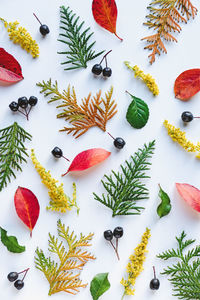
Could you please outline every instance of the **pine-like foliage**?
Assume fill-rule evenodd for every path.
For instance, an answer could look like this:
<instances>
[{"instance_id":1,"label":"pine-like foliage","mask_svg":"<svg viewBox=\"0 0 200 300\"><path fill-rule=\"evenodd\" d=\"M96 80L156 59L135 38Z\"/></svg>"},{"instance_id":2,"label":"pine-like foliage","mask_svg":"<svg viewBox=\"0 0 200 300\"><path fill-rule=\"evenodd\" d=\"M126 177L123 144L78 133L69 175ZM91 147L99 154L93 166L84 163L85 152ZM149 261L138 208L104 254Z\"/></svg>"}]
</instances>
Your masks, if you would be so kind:
<instances>
[{"instance_id":1,"label":"pine-like foliage","mask_svg":"<svg viewBox=\"0 0 200 300\"><path fill-rule=\"evenodd\" d=\"M164 269L163 274L170 276L169 280L173 286L174 296L176 296L180 299L189 300L196 299L200 299L200 258L199 260L200 254L200 245L196 246L195 248L191 249L186 253L184 253L186 248L195 242L195 240L185 240L186 235L184 231L183 231L180 237L176 237L178 244L178 248L176 249L168 250L157 256L164 260L173 259L173 265L168 267ZM178 259L178 261L175 265L175 259Z\"/></svg>"},{"instance_id":2,"label":"pine-like foliage","mask_svg":"<svg viewBox=\"0 0 200 300\"><path fill-rule=\"evenodd\" d=\"M50 80L46 82L39 83L36 85L42 88L40 93L44 93L44 97L45 96L53 95L52 96L48 103L54 102L59 100L63 100L61 104L57 106L58 109L62 107L62 112L57 115L57 118L63 118L67 121L73 126L69 127L64 127L61 131L66 131L68 135L71 133L77 138L87 132L89 128L96 126L100 128L101 130L106 131L106 125L109 120L117 113L117 105L114 100L112 100L113 91L113 87L111 87L109 92L105 93L105 98L101 97L101 89L95 96L91 97L91 93L85 98L81 100L81 105L78 104L76 94L74 89L72 86L72 92L69 84L67 91L66 89L61 93L59 92L58 87L57 80L54 85Z\"/></svg>"},{"instance_id":3,"label":"pine-like foliage","mask_svg":"<svg viewBox=\"0 0 200 300\"><path fill-rule=\"evenodd\" d=\"M60 10L61 16L61 24L60 28L63 32L59 35L64 39L59 39L60 42L65 43L68 47L67 51L63 52L59 52L57 53L66 55L67 60L61 64L70 66L64 69L69 70L81 68L86 68L88 61L92 60L102 54L104 51L97 53L93 50L92 51L95 42L89 43L91 36L95 33L89 33L90 28L86 28L83 32L83 26L85 22L84 21L79 24L79 15L77 18L75 13L68 7L66 9L63 5Z\"/></svg>"},{"instance_id":4,"label":"pine-like foliage","mask_svg":"<svg viewBox=\"0 0 200 300\"><path fill-rule=\"evenodd\" d=\"M37 269L43 272L50 285L49 294L50 295L63 291L74 295L78 293L80 288L83 288L87 286L87 284L83 284L80 278L80 272L86 263L90 260L94 260L96 258L84 249L86 247L91 246L90 242L92 239L93 235L91 232L87 237L81 234L79 239L74 233L75 232L69 233L69 227L66 228L64 224L59 220L57 224L58 233L59 237L63 239L67 245L67 249L62 241L49 233L49 240L48 240L50 252L57 255L59 262L54 261L51 257L47 258L44 254L42 250L36 249L35 264Z\"/></svg>"},{"instance_id":5,"label":"pine-like foliage","mask_svg":"<svg viewBox=\"0 0 200 300\"><path fill-rule=\"evenodd\" d=\"M0 191L7 186L8 182L10 182L12 177L16 178L14 171L14 169L22 171L20 164L22 164L22 162L26 162L25 156L28 156L24 143L27 140L31 140L32 136L28 133L21 127L15 122L12 125L0 130Z\"/></svg>"},{"instance_id":6,"label":"pine-like foliage","mask_svg":"<svg viewBox=\"0 0 200 300\"><path fill-rule=\"evenodd\" d=\"M151 141L148 145L144 145L143 149L138 149L134 156L131 156L131 161L125 161L125 166L120 165L121 169L121 173L113 171L110 176L105 175L106 181L101 181L108 195L102 194L101 198L94 192L94 198L109 208L113 211L113 217L117 215L139 215L144 208L136 204L141 200L148 199L148 190L142 182L142 180L150 177L145 175L145 171L150 170L149 166L152 164L148 160L150 159L154 151L155 141Z\"/></svg>"},{"instance_id":7,"label":"pine-like foliage","mask_svg":"<svg viewBox=\"0 0 200 300\"><path fill-rule=\"evenodd\" d=\"M147 26L157 32L152 35L146 37L141 40L146 40L149 45L144 48L153 52L149 56L151 65L155 61L156 55L160 55L162 53L168 53L164 44L164 40L168 42L174 41L177 42L177 40L172 34L172 32L176 33L180 33L181 29L180 23L182 22L186 23L191 17L194 18L197 13L197 9L192 4L190 0L153 0L148 7L150 13L146 17L148 21L143 24Z\"/></svg>"}]
</instances>

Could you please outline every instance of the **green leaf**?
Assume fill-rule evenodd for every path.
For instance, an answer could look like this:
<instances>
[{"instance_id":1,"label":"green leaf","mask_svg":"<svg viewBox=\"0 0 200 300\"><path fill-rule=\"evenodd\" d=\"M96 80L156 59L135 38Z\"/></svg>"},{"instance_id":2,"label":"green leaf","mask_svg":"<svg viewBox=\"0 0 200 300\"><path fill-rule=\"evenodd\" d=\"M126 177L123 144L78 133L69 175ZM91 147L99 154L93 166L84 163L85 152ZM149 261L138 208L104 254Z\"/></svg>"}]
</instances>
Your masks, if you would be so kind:
<instances>
[{"instance_id":1,"label":"green leaf","mask_svg":"<svg viewBox=\"0 0 200 300\"><path fill-rule=\"evenodd\" d=\"M18 241L16 237L14 236L9 236L7 235L7 231L0 227L1 237L1 242L7 247L8 251L15 253L21 253L25 251L26 250L25 246L20 246L18 243Z\"/></svg>"},{"instance_id":2,"label":"green leaf","mask_svg":"<svg viewBox=\"0 0 200 300\"><path fill-rule=\"evenodd\" d=\"M159 198L160 196L161 202L157 208L157 213L160 218L169 214L171 210L171 206L170 199L167 193L164 192L160 186L159 195L158 193Z\"/></svg>"},{"instance_id":3,"label":"green leaf","mask_svg":"<svg viewBox=\"0 0 200 300\"><path fill-rule=\"evenodd\" d=\"M149 109L146 103L142 100L141 99L134 96L128 92L127 92L131 97L133 100L129 106L127 111L126 118L128 122L129 122L131 126L137 129L139 129L143 128L146 124L149 118Z\"/></svg>"},{"instance_id":4,"label":"green leaf","mask_svg":"<svg viewBox=\"0 0 200 300\"><path fill-rule=\"evenodd\" d=\"M90 287L90 291L93 298L93 300L98 300L100 296L106 292L110 287L110 283L108 279L108 273L100 273L96 275L91 282Z\"/></svg>"}]
</instances>

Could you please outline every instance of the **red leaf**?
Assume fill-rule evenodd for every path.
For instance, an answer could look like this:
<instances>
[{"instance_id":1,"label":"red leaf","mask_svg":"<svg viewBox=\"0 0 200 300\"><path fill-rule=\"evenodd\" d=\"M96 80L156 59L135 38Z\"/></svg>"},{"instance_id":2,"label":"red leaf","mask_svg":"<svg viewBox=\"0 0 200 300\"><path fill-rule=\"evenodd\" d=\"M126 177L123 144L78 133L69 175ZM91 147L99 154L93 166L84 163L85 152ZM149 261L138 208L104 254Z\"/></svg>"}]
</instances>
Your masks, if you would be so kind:
<instances>
[{"instance_id":1,"label":"red leaf","mask_svg":"<svg viewBox=\"0 0 200 300\"><path fill-rule=\"evenodd\" d=\"M200 91L200 69L191 69L185 71L178 76L175 82L174 89L175 97L181 100L186 101Z\"/></svg>"},{"instance_id":2,"label":"red leaf","mask_svg":"<svg viewBox=\"0 0 200 300\"><path fill-rule=\"evenodd\" d=\"M123 38L122 40L117 34L116 31L117 13L118 13L116 4L115 0L93 0L92 7L93 16L95 20L99 25L112 33L114 33L122 42Z\"/></svg>"},{"instance_id":3,"label":"red leaf","mask_svg":"<svg viewBox=\"0 0 200 300\"><path fill-rule=\"evenodd\" d=\"M82 171L92 167L98 164L103 161L110 156L111 152L109 152L103 149L99 148L93 148L95 149L90 149L82 152L77 155L73 160L68 170L65 174L61 175L63 176L70 172L75 171Z\"/></svg>"},{"instance_id":4,"label":"red leaf","mask_svg":"<svg viewBox=\"0 0 200 300\"><path fill-rule=\"evenodd\" d=\"M7 52L2 48L0 48L0 84L3 85L7 85L19 82L20 81L23 79L21 67L17 60L10 54Z\"/></svg>"},{"instance_id":5,"label":"red leaf","mask_svg":"<svg viewBox=\"0 0 200 300\"><path fill-rule=\"evenodd\" d=\"M191 207L199 212L200 212L200 190L191 185L187 184L184 184L176 183L176 187L178 191L181 196Z\"/></svg>"},{"instance_id":6,"label":"red leaf","mask_svg":"<svg viewBox=\"0 0 200 300\"><path fill-rule=\"evenodd\" d=\"M22 220L25 225L29 228L31 232L30 234L32 237L32 231L35 226L36 223L39 216L40 208L39 203L35 195L28 189L20 187L19 186L15 193L14 200L15 206L18 217Z\"/></svg>"}]
</instances>

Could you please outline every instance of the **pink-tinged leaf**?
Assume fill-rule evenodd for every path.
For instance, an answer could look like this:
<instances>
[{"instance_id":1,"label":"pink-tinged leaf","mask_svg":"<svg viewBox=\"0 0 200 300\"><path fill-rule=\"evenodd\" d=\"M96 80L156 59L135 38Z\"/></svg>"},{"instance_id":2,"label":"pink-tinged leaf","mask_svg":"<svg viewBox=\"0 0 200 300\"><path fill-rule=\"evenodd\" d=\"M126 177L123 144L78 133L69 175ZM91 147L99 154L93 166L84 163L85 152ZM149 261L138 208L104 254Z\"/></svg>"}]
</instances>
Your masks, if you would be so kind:
<instances>
[{"instance_id":1,"label":"pink-tinged leaf","mask_svg":"<svg viewBox=\"0 0 200 300\"><path fill-rule=\"evenodd\" d=\"M187 101L188 100L193 96L200 91L200 69L191 69L183 72L178 76L175 82L174 89L175 97L183 101Z\"/></svg>"},{"instance_id":2,"label":"pink-tinged leaf","mask_svg":"<svg viewBox=\"0 0 200 300\"><path fill-rule=\"evenodd\" d=\"M194 209L199 212L200 212L200 190L193 186L185 183L184 184L178 183L176 183L176 187L181 197Z\"/></svg>"},{"instance_id":3,"label":"pink-tinged leaf","mask_svg":"<svg viewBox=\"0 0 200 300\"><path fill-rule=\"evenodd\" d=\"M99 148L93 148L95 149L90 149L82 152L77 155L73 160L67 172L66 173L61 176L63 176L70 172L75 171L83 171L96 165L100 163L109 157L111 153L103 149Z\"/></svg>"},{"instance_id":4,"label":"pink-tinged leaf","mask_svg":"<svg viewBox=\"0 0 200 300\"><path fill-rule=\"evenodd\" d=\"M1 67L0 68L0 85L7 86L5 85L10 85L18 82L22 80L23 78L23 77L18 75L13 72Z\"/></svg>"},{"instance_id":5,"label":"pink-tinged leaf","mask_svg":"<svg viewBox=\"0 0 200 300\"><path fill-rule=\"evenodd\" d=\"M32 231L35 226L36 223L39 216L40 208L39 203L36 197L33 193L33 192L28 189L22 187L18 187L15 194L14 198L14 202L16 210L18 216L23 222L30 230L31 232L31 237L32 235Z\"/></svg>"}]
</instances>

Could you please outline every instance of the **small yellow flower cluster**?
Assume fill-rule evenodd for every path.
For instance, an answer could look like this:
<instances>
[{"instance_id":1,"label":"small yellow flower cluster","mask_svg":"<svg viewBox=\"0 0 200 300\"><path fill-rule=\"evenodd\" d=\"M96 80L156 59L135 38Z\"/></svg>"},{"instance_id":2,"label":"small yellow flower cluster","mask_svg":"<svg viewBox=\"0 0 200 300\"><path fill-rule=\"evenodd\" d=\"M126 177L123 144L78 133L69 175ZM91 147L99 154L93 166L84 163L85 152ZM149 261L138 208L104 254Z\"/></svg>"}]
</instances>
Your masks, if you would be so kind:
<instances>
[{"instance_id":1,"label":"small yellow flower cluster","mask_svg":"<svg viewBox=\"0 0 200 300\"><path fill-rule=\"evenodd\" d=\"M12 40L14 44L18 44L25 50L32 55L33 58L35 58L39 56L39 47L35 40L33 40L33 39L26 29L22 27L16 27L19 25L18 21L12 22L9 23L1 18L0 19L0 20L4 22L5 29L6 27L9 34L10 41L11 40Z\"/></svg>"},{"instance_id":2,"label":"small yellow flower cluster","mask_svg":"<svg viewBox=\"0 0 200 300\"><path fill-rule=\"evenodd\" d=\"M181 128L177 128L171 124L166 120L165 119L164 123L163 123L168 132L168 134L172 139L172 140L176 142L183 148L188 152L197 152L199 153L195 156L198 158L200 158L200 142L197 143L197 145L194 144L188 140L187 140L186 135L187 134L179 129Z\"/></svg>"},{"instance_id":3,"label":"small yellow flower cluster","mask_svg":"<svg viewBox=\"0 0 200 300\"><path fill-rule=\"evenodd\" d=\"M137 77L141 79L147 86L149 89L153 94L155 96L159 95L159 90L158 85L157 85L155 80L150 74L146 74L136 65L132 67L131 67L129 62L125 61L124 64L131 70L135 73L135 77Z\"/></svg>"},{"instance_id":4,"label":"small yellow flower cluster","mask_svg":"<svg viewBox=\"0 0 200 300\"><path fill-rule=\"evenodd\" d=\"M50 171L46 171L44 167L39 163L36 157L33 148L31 151L31 158L36 170L40 176L42 180L42 183L48 188L49 192L49 196L51 199L49 204L51 205L47 207L47 210L50 210L59 212L64 213L68 210L72 210L72 206L77 208L77 213L79 212L79 208L77 207L76 198L76 186L74 182L73 185L73 195L72 200L64 193L63 184L61 184L57 186L58 181L51 177Z\"/></svg>"},{"instance_id":5,"label":"small yellow flower cluster","mask_svg":"<svg viewBox=\"0 0 200 300\"><path fill-rule=\"evenodd\" d=\"M139 276L143 269L143 262L144 262L146 258L145 253L147 252L146 248L147 248L148 241L151 235L150 234L150 230L147 228L145 232L142 237L141 242L134 250L134 254L129 257L130 261L127 266L128 279L127 280L123 278L120 283L124 286L124 293L122 297L122 299L123 299L125 295L134 295L135 291L134 287L136 280L137 277Z\"/></svg>"}]
</instances>

